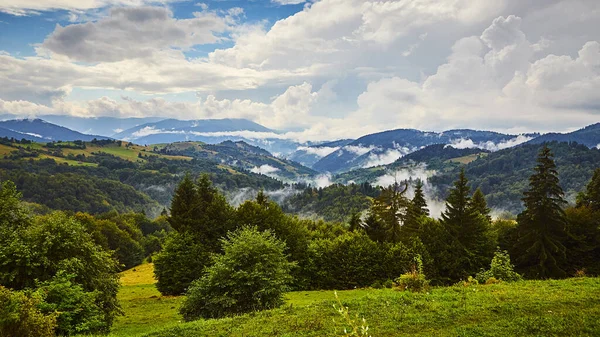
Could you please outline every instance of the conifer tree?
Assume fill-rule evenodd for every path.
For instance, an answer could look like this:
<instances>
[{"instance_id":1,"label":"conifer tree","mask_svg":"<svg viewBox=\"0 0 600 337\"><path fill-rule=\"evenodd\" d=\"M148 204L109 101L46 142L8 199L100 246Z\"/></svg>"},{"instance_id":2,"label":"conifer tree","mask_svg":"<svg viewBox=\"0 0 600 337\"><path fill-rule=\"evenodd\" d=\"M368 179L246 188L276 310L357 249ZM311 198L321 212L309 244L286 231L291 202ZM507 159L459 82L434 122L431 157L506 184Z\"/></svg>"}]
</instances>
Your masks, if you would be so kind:
<instances>
[{"instance_id":1,"label":"conifer tree","mask_svg":"<svg viewBox=\"0 0 600 337\"><path fill-rule=\"evenodd\" d=\"M471 199L471 207L482 215L491 222L491 218L490 214L491 210L487 207L487 203L484 195L482 191L478 188L474 193Z\"/></svg>"},{"instance_id":2,"label":"conifer tree","mask_svg":"<svg viewBox=\"0 0 600 337\"><path fill-rule=\"evenodd\" d=\"M428 209L423 190L423 183L419 178L416 182L414 196L411 201L408 207L407 211L406 220L403 229L404 233L403 237L411 237L417 234L419 230L421 217L429 216L429 209Z\"/></svg>"},{"instance_id":3,"label":"conifer tree","mask_svg":"<svg viewBox=\"0 0 600 337\"><path fill-rule=\"evenodd\" d=\"M493 253L493 243L490 238L489 231L489 223L485 217L472 207L470 196L469 198L470 190L464 169L462 169L459 175L459 179L455 182L446 201L446 210L442 215L442 223L450 235L454 237L460 245L459 246L466 258L463 267L464 276L472 275L489 264Z\"/></svg>"},{"instance_id":4,"label":"conifer tree","mask_svg":"<svg viewBox=\"0 0 600 337\"><path fill-rule=\"evenodd\" d=\"M192 229L195 216L196 204L198 196L196 187L189 173L187 173L176 189L171 203L170 216L167 220L173 229L181 233Z\"/></svg>"},{"instance_id":5,"label":"conifer tree","mask_svg":"<svg viewBox=\"0 0 600 337\"><path fill-rule=\"evenodd\" d=\"M524 193L523 201L526 209L518 215L518 238L515 249L519 269L529 277L546 279L564 277L565 273L561 265L565 258L565 248L562 242L566 239L566 220L563 207L566 203L563 191L559 184L559 179L552 153L548 147L544 145L539 154L537 160L538 164L534 169L534 173L529 180L529 190Z\"/></svg>"},{"instance_id":6,"label":"conifer tree","mask_svg":"<svg viewBox=\"0 0 600 337\"><path fill-rule=\"evenodd\" d=\"M386 188L382 188L382 192L380 196L375 199L371 211L379 220L381 220L387 233L386 237L386 241L395 242L399 242L402 237L401 229L406 220L406 214L409 203L409 201L404 194L407 192L408 184L403 187L398 183L396 182Z\"/></svg>"},{"instance_id":7,"label":"conifer tree","mask_svg":"<svg viewBox=\"0 0 600 337\"><path fill-rule=\"evenodd\" d=\"M600 211L600 168L597 168L594 172L593 176L591 180L586 187L585 193L584 191L578 196L577 205L578 207L585 206L596 212Z\"/></svg>"}]
</instances>

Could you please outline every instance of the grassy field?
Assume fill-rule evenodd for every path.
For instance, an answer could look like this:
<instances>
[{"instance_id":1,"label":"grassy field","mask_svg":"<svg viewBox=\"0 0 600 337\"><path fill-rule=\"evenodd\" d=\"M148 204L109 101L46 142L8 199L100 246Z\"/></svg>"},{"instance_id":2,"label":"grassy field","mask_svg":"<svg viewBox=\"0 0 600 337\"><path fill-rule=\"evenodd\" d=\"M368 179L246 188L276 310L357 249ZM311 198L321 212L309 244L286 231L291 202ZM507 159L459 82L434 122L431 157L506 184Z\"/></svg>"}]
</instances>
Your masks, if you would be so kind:
<instances>
[{"instance_id":1,"label":"grassy field","mask_svg":"<svg viewBox=\"0 0 600 337\"><path fill-rule=\"evenodd\" d=\"M461 157L453 158L448 160L449 162L453 162L463 164L468 164L474 161L480 157L484 157L488 155L488 153L481 153L477 154L474 154Z\"/></svg>"},{"instance_id":2,"label":"grassy field","mask_svg":"<svg viewBox=\"0 0 600 337\"><path fill-rule=\"evenodd\" d=\"M600 278L575 278L561 281L526 281L508 284L458 286L432 289L427 293L416 294L385 289L362 289L338 292L342 304L348 307L352 317L364 317L369 328L369 334L374 337L389 336L600 336ZM286 294L286 303L282 308L229 318L182 323L177 311L181 301L181 297L163 297L155 290L151 264L146 264L122 273L122 289L118 295L126 315L116 321L111 336L151 336L155 337L186 336L343 336L343 328L350 328L333 306L336 302L333 291L294 292Z\"/></svg>"}]
</instances>

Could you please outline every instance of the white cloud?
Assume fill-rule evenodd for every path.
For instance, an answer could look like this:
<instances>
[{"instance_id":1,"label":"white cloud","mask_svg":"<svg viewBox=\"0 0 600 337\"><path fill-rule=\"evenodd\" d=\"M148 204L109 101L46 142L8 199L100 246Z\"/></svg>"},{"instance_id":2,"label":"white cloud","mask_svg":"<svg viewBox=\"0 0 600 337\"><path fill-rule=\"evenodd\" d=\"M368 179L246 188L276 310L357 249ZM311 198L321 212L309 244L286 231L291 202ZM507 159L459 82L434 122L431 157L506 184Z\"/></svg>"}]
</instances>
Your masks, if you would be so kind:
<instances>
[{"instance_id":1,"label":"white cloud","mask_svg":"<svg viewBox=\"0 0 600 337\"><path fill-rule=\"evenodd\" d=\"M176 19L168 8L160 7L117 7L110 10L109 15L96 21L69 25L65 27L57 25L53 33L48 36L42 44L42 47L54 53L66 56L73 60L88 62L112 62L133 58L148 57L162 50L169 49L188 49L196 45L221 42L223 38L219 35L232 29L231 25L234 21L231 16L220 16L214 11L193 12L194 17L189 19Z\"/></svg>"},{"instance_id":2,"label":"white cloud","mask_svg":"<svg viewBox=\"0 0 600 337\"><path fill-rule=\"evenodd\" d=\"M101 8L109 6L138 6L147 4L175 2L180 0L99 0L18 0L3 0L0 4L0 11L9 14L17 16L36 15L44 11L62 10L75 11L75 12Z\"/></svg>"},{"instance_id":3,"label":"white cloud","mask_svg":"<svg viewBox=\"0 0 600 337\"><path fill-rule=\"evenodd\" d=\"M280 171L281 170L277 168L267 164L263 165L259 166L261 167L255 167L251 169L251 172L258 174L261 174L273 177L277 177L276 172Z\"/></svg>"},{"instance_id":4,"label":"white cloud","mask_svg":"<svg viewBox=\"0 0 600 337\"><path fill-rule=\"evenodd\" d=\"M316 156L321 158L326 156L340 149L340 147L329 147L325 146L315 147L301 146L299 147L298 147L297 151L302 151L307 153L310 154L316 155Z\"/></svg>"},{"instance_id":5,"label":"white cloud","mask_svg":"<svg viewBox=\"0 0 600 337\"><path fill-rule=\"evenodd\" d=\"M490 141L476 143L470 139L461 138L457 139L453 139L449 145L446 145L459 149L474 148L478 148L494 152L497 151L513 147L531 140L534 138L523 135L517 135L519 136L497 143Z\"/></svg>"},{"instance_id":6,"label":"white cloud","mask_svg":"<svg viewBox=\"0 0 600 337\"><path fill-rule=\"evenodd\" d=\"M291 5L300 4L306 2L306 0L270 0L274 3L276 3L282 5Z\"/></svg>"},{"instance_id":7,"label":"white cloud","mask_svg":"<svg viewBox=\"0 0 600 337\"><path fill-rule=\"evenodd\" d=\"M368 153L377 148L376 146L372 145L367 146L357 145L348 145L341 148L344 150L353 153L358 156L361 156Z\"/></svg>"}]
</instances>

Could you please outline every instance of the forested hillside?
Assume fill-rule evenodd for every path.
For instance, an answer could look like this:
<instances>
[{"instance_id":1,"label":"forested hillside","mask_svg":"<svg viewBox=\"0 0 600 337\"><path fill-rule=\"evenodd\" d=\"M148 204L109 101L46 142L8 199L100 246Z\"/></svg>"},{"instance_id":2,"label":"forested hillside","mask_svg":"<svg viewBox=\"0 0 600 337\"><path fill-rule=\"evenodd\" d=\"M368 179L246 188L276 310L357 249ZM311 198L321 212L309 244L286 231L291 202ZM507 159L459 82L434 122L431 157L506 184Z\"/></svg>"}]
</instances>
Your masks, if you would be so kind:
<instances>
[{"instance_id":1,"label":"forested hillside","mask_svg":"<svg viewBox=\"0 0 600 337\"><path fill-rule=\"evenodd\" d=\"M524 208L520 199L527 186L527 179L532 169L535 165L535 154L544 146L537 144L524 144L519 146L489 154L471 162L465 166L465 171L470 179L472 188L479 188L483 191L490 206L502 210L507 210L516 214ZM577 194L581 191L592 176L595 169L600 167L600 150L575 143L563 143L554 142L547 144L554 154L561 186L564 190L569 201L573 203ZM446 193L458 171L458 167L450 171L433 176L429 179L432 184L440 189L440 197L445 197Z\"/></svg>"},{"instance_id":2,"label":"forested hillside","mask_svg":"<svg viewBox=\"0 0 600 337\"><path fill-rule=\"evenodd\" d=\"M44 144L18 141L0 138L0 180L12 179L23 194L25 200L47 206L52 209L88 212L97 214L112 210L121 212L132 211L138 212L143 211L155 216L170 202L174 188L185 172L194 174L209 173L216 186L223 190L230 191L248 187L255 189L275 190L283 187L282 183L267 176L224 164L214 159L203 159L157 153L151 148L118 141L107 140L88 142L58 142Z\"/></svg>"}]
</instances>

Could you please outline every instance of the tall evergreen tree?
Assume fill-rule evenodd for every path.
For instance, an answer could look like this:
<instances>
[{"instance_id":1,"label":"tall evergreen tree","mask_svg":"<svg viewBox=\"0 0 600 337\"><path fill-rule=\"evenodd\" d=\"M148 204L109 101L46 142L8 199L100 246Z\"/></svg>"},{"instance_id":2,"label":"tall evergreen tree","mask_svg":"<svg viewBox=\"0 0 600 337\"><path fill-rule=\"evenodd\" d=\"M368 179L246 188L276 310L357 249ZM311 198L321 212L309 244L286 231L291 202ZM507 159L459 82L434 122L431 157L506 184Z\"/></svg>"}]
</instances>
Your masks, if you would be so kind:
<instances>
[{"instance_id":1,"label":"tall evergreen tree","mask_svg":"<svg viewBox=\"0 0 600 337\"><path fill-rule=\"evenodd\" d=\"M386 237L386 241L395 242L399 242L402 237L401 229L405 222L407 209L410 202L405 196L408 186L408 184L402 187L399 183L396 182L386 188L382 188L382 192L380 196L375 198L371 211L377 218L383 222L387 233Z\"/></svg>"},{"instance_id":2,"label":"tall evergreen tree","mask_svg":"<svg viewBox=\"0 0 600 337\"><path fill-rule=\"evenodd\" d=\"M471 199L471 207L482 215L491 222L491 218L490 214L491 210L487 207L487 203L484 195L482 191L478 188L474 193Z\"/></svg>"},{"instance_id":3,"label":"tall evergreen tree","mask_svg":"<svg viewBox=\"0 0 600 337\"><path fill-rule=\"evenodd\" d=\"M196 187L189 173L187 173L176 189L171 203L170 214L168 221L173 229L181 233L192 229L193 228L198 195Z\"/></svg>"},{"instance_id":4,"label":"tall evergreen tree","mask_svg":"<svg viewBox=\"0 0 600 337\"><path fill-rule=\"evenodd\" d=\"M457 180L446 201L446 210L442 215L441 223L446 228L447 232L457 240L460 245L455 246L461 249L466 258L463 267L463 272L465 276L472 275L489 264L493 254L493 245L489 233L489 223L485 217L472 207L470 195L470 190L464 169L462 169Z\"/></svg>"},{"instance_id":5,"label":"tall evergreen tree","mask_svg":"<svg viewBox=\"0 0 600 337\"><path fill-rule=\"evenodd\" d=\"M518 215L518 240L514 249L519 268L526 276L536 278L557 278L566 276L562 264L565 258L565 248L562 242L567 238L565 229L567 224L563 207L566 203L563 191L559 184L559 179L552 153L548 147L544 146L539 153L537 160L538 164L534 169L534 173L529 180L529 190L524 193L523 201L526 209Z\"/></svg>"},{"instance_id":6,"label":"tall evergreen tree","mask_svg":"<svg viewBox=\"0 0 600 337\"><path fill-rule=\"evenodd\" d=\"M428 209L423 190L423 182L419 179L416 181L414 195L409 205L407 210L406 219L403 229L404 233L403 237L411 237L417 235L420 226L420 222L423 217L429 216L429 209Z\"/></svg>"}]
</instances>

